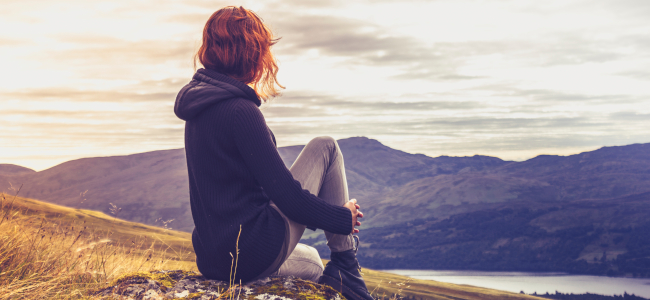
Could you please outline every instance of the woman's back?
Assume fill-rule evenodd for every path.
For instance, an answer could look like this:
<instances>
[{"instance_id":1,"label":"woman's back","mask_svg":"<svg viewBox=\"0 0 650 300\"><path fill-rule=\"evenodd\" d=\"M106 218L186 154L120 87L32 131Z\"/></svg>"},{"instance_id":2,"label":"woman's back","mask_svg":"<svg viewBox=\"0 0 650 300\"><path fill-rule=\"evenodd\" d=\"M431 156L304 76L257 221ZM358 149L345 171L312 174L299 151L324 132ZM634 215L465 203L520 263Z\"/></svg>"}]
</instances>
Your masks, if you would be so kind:
<instances>
[{"instance_id":1,"label":"woman's back","mask_svg":"<svg viewBox=\"0 0 650 300\"><path fill-rule=\"evenodd\" d=\"M203 43L195 56L205 68L197 71L192 80L179 92L174 110L178 117L186 121L185 141L190 189L190 203L195 226L192 236L198 267L203 275L211 279L245 281L273 274L289 274L326 282L331 286L346 290L344 294L355 299L372 299L359 272L353 233L359 231L353 227L360 225L358 218L363 217L355 200L349 201L342 154L335 140L328 137L316 138L306 145L290 172L279 155L273 135L258 107L271 97L278 95L277 65L269 47L278 42L258 16L242 7L226 7L215 12L206 23L203 34ZM324 229L333 260L324 268L316 249L298 243L306 227ZM340 280L332 281L337 273Z\"/></svg>"},{"instance_id":2,"label":"woman's back","mask_svg":"<svg viewBox=\"0 0 650 300\"><path fill-rule=\"evenodd\" d=\"M193 81L179 93L176 108L177 115L186 121L185 137L190 189L191 208L196 228L193 237L198 259L197 263L201 272L208 277L223 280L228 280L232 258L229 254L237 255L236 245L240 224L242 229L239 245L241 260L238 261L238 277L246 280L260 273L273 262L281 248L283 240L276 237L284 233L284 222L277 212L268 206L269 200L245 164L237 147L234 135L235 117L243 113L259 113L255 99L245 98L248 85L219 81L216 86L214 77L224 76L207 70L199 70ZM269 131L268 139L273 140Z\"/></svg>"},{"instance_id":3,"label":"woman's back","mask_svg":"<svg viewBox=\"0 0 650 300\"><path fill-rule=\"evenodd\" d=\"M197 72L192 81L180 91L176 101L175 112L182 119L186 120L185 140L190 186L190 200L195 226L193 240L199 269L206 277L223 280L228 279L230 275L231 252L235 257L240 225L239 250L237 278L246 281L260 274L273 263L281 249L286 229L282 216L269 205L271 200L287 215L301 224L338 233L350 233L351 218L349 209L330 205L303 189L286 167L277 151L273 135L258 107L260 103L247 85L214 71L202 69Z\"/></svg>"}]
</instances>

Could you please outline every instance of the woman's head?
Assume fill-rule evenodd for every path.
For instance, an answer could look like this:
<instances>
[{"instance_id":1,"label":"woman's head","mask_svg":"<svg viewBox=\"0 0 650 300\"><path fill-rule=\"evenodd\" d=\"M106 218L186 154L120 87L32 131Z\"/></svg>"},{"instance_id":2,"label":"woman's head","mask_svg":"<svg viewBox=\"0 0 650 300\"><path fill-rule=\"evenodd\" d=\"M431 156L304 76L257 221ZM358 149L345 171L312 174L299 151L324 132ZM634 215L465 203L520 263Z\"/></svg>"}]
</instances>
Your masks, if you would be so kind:
<instances>
[{"instance_id":1,"label":"woman's head","mask_svg":"<svg viewBox=\"0 0 650 300\"><path fill-rule=\"evenodd\" d=\"M271 46L278 42L270 30L255 13L242 7L229 6L218 10L209 18L204 28L202 44L195 57L205 68L214 70L252 86L260 98L264 101L279 94L279 88L283 88L278 82L276 77L278 69L276 61L270 50Z\"/></svg>"}]
</instances>

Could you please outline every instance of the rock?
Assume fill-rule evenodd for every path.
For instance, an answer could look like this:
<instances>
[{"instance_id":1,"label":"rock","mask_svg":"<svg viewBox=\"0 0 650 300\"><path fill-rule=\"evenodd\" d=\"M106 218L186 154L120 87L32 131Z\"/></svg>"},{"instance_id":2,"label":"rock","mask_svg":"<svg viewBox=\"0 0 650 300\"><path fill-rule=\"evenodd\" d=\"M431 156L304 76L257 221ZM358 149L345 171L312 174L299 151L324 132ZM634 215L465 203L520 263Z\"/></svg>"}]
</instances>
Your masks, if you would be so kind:
<instances>
[{"instance_id":1,"label":"rock","mask_svg":"<svg viewBox=\"0 0 650 300\"><path fill-rule=\"evenodd\" d=\"M240 286L238 284L231 286L226 282L206 279L198 273L177 270L173 271L160 271L131 273L121 276L112 282L111 286L92 293L97 296L115 299L151 300L156 299L197 299L206 300L210 299L265 300L287 300L291 299L312 300L341 300L345 299L340 293L330 287L290 276L286 277L274 276L265 278Z\"/></svg>"}]
</instances>

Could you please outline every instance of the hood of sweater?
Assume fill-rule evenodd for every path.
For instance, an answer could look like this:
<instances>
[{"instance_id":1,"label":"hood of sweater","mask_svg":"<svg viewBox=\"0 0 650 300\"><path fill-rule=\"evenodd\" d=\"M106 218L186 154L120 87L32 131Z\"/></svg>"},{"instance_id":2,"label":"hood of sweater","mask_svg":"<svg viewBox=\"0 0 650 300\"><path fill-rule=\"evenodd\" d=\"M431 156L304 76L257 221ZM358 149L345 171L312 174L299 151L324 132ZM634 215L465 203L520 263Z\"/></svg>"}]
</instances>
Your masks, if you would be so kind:
<instances>
[{"instance_id":1,"label":"hood of sweater","mask_svg":"<svg viewBox=\"0 0 650 300\"><path fill-rule=\"evenodd\" d=\"M174 110L175 114L181 119L186 121L191 119L198 115L207 108L221 101L236 98L243 98L252 101L259 107L261 102L254 90L247 85L235 79L215 71L201 68L197 71L190 82L181 89L176 98Z\"/></svg>"}]
</instances>

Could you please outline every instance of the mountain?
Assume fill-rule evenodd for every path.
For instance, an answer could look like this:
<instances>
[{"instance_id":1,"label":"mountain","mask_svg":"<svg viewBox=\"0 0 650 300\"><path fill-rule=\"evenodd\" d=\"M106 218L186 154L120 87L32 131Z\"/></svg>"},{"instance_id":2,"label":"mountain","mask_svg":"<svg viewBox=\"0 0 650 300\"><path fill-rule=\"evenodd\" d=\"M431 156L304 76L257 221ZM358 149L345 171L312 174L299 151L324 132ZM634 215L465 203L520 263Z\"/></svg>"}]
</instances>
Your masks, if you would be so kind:
<instances>
[{"instance_id":1,"label":"mountain","mask_svg":"<svg viewBox=\"0 0 650 300\"><path fill-rule=\"evenodd\" d=\"M650 277L650 192L609 199L591 199L560 203L547 203L532 205L517 203L502 207L457 214L443 219L434 217L414 220L382 227L369 228L364 231L364 249L360 253L359 260L369 267L394 268L465 269L470 270L560 272L606 275L631 275L637 277ZM324 245L316 245L321 252L325 252ZM316 238L312 243L317 244Z\"/></svg>"},{"instance_id":2,"label":"mountain","mask_svg":"<svg viewBox=\"0 0 650 300\"><path fill-rule=\"evenodd\" d=\"M184 150L180 149L159 151L123 156L86 158L69 161L43 171L13 176L0 176L0 190L11 195L10 184L16 185L23 184L20 196L38 199L75 208L91 209L110 214L111 203L122 209L117 216L123 219L153 225L163 225L162 220L176 219L169 225L173 228L189 232L193 226L188 199L188 182Z\"/></svg>"},{"instance_id":3,"label":"mountain","mask_svg":"<svg viewBox=\"0 0 650 300\"><path fill-rule=\"evenodd\" d=\"M350 196L357 199L366 215L361 235L368 250L364 261L376 268L394 266L497 269L505 266L522 270L566 270L570 272L596 273L619 272L650 274L650 263L645 262L643 246L646 222L650 219L650 143L604 148L569 156L542 155L523 162L504 161L498 158L486 156L457 157L443 156L435 158L396 150L364 137L354 137L338 141L344 156ZM97 210L110 214L111 204L123 209L117 214L119 218L162 227L164 221L175 219L168 226L183 231L190 231L193 227L188 200L188 181L183 148L122 156L77 159L39 172L0 165L0 191L11 194L11 185L24 184L21 195L72 207ZM278 149L286 165L290 166L304 146L291 146ZM558 259L536 264L514 254L520 252ZM451 260L453 252L476 251L467 257L477 257L475 261L454 260L455 264L440 263ZM322 235L303 240L318 246L322 254L327 254ZM412 265L406 257L428 257L433 255L440 260ZM489 263L495 256L513 258L499 266ZM626 265L640 266L638 270L624 267L621 259L627 256ZM529 228L525 230L510 232L510 228ZM408 247L408 251L393 245Z\"/></svg>"},{"instance_id":4,"label":"mountain","mask_svg":"<svg viewBox=\"0 0 650 300\"><path fill-rule=\"evenodd\" d=\"M153 225L162 225L162 221L174 219L170 226L181 231L192 231L193 225L189 204L188 181L184 149L173 149L121 156L86 158L69 161L40 172L20 172L12 174L0 174L0 190L12 195L11 185L24 185L19 195L31 198L39 199L75 208L91 209L110 214L111 203L122 209L117 216L123 219ZM366 206L373 206L377 201L379 195L416 179L457 172L461 170L482 170L506 163L497 158L480 156L461 158L440 157L434 158L419 154L410 154L384 146L377 141L363 137L356 137L338 141L346 160L346 172L351 197L355 197ZM278 149L287 166L291 165L304 146L289 146Z\"/></svg>"},{"instance_id":5,"label":"mountain","mask_svg":"<svg viewBox=\"0 0 650 300\"><path fill-rule=\"evenodd\" d=\"M523 162L506 162L479 170L461 170L414 180L394 189L380 197L378 202L368 211L374 226L391 224L410 219L434 217L442 218L456 214L506 206L521 202L528 205L565 203L585 199L607 199L642 193L650 191L650 144L636 144L626 146L606 147L593 151L564 157L560 156L542 155Z\"/></svg>"},{"instance_id":6,"label":"mountain","mask_svg":"<svg viewBox=\"0 0 650 300\"><path fill-rule=\"evenodd\" d=\"M11 176L26 174L35 173L35 171L31 169L16 165L10 164L0 164L0 175Z\"/></svg>"}]
</instances>

